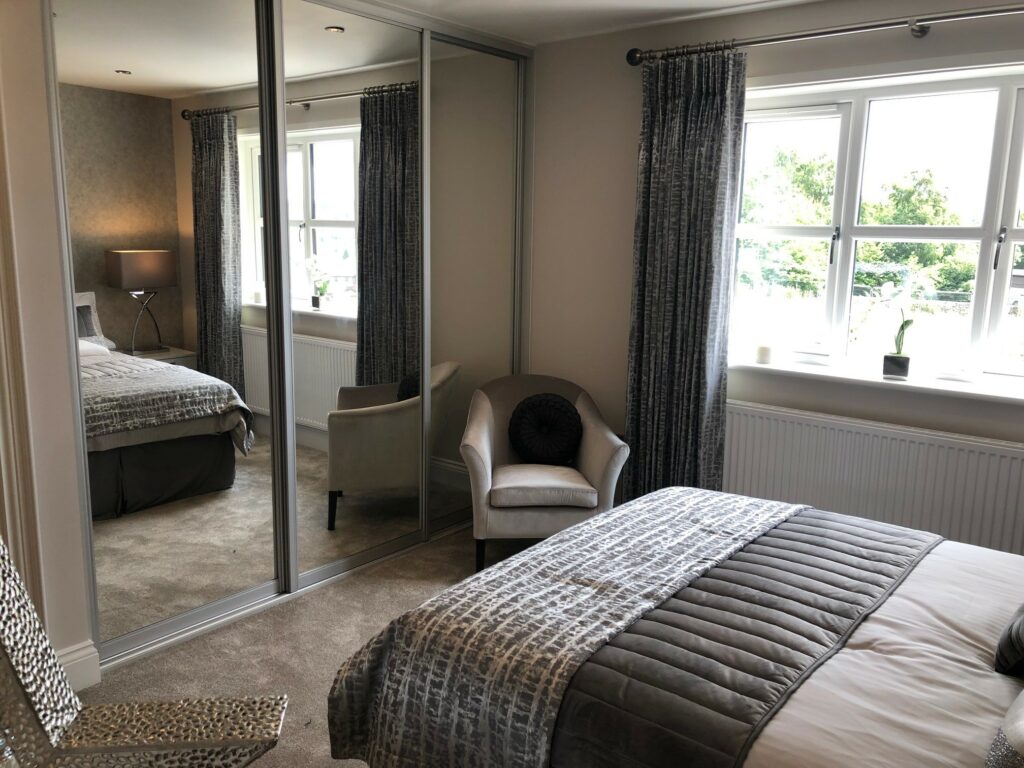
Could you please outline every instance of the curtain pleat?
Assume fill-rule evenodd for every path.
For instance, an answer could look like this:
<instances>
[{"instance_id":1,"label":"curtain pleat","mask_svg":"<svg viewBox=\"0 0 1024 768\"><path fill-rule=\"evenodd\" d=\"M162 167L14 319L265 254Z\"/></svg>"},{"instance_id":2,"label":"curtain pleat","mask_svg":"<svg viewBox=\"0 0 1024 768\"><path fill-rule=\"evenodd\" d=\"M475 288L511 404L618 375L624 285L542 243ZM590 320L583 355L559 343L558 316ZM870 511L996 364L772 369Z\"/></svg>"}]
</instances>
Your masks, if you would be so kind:
<instances>
[{"instance_id":1,"label":"curtain pleat","mask_svg":"<svg viewBox=\"0 0 1024 768\"><path fill-rule=\"evenodd\" d=\"M643 66L643 107L634 244L634 278L627 389L627 439L632 453L624 474L625 498L633 498L663 487L681 485L720 490L723 478L728 321L735 261L734 241L744 107L746 54L733 50L647 60Z\"/></svg>"},{"instance_id":2,"label":"curtain pleat","mask_svg":"<svg viewBox=\"0 0 1024 768\"><path fill-rule=\"evenodd\" d=\"M199 370L228 383L244 398L244 383L241 327L242 307L238 149L235 117L224 109L194 113L190 121L193 147L192 175L197 325L197 366Z\"/></svg>"},{"instance_id":3,"label":"curtain pleat","mask_svg":"<svg viewBox=\"0 0 1024 768\"><path fill-rule=\"evenodd\" d=\"M361 99L361 124L359 178L358 265L358 294L356 384L363 385L394 382L419 369L422 283L420 220L419 99L415 84L398 89L369 90Z\"/></svg>"}]
</instances>

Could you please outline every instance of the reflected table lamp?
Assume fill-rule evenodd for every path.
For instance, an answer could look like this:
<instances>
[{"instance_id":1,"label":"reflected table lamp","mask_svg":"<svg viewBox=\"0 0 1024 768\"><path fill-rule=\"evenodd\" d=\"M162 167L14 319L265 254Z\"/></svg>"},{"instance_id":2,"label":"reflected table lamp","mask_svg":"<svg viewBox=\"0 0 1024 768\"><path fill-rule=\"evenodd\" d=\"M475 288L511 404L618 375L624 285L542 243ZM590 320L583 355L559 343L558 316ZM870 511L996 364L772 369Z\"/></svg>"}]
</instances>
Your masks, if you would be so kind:
<instances>
[{"instance_id":1,"label":"reflected table lamp","mask_svg":"<svg viewBox=\"0 0 1024 768\"><path fill-rule=\"evenodd\" d=\"M160 288L177 286L177 261L174 252L166 250L107 250L106 255L106 270L107 284L111 287L126 290L141 305L133 327L130 347L127 351L133 355L167 349L163 343L157 320L148 306ZM138 326L143 314L149 314L157 334L157 348L136 351L135 340Z\"/></svg>"}]
</instances>

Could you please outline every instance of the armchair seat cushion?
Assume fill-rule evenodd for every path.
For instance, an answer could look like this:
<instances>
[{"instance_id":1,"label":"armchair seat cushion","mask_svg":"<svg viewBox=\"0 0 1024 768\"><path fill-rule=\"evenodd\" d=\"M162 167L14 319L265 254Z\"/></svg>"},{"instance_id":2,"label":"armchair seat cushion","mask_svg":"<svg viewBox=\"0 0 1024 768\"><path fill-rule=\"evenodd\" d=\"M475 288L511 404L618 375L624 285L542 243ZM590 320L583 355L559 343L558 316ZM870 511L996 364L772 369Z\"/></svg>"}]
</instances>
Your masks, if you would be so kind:
<instances>
[{"instance_id":1,"label":"armchair seat cushion","mask_svg":"<svg viewBox=\"0 0 1024 768\"><path fill-rule=\"evenodd\" d=\"M598 492L579 471L570 467L539 464L508 464L495 467L489 498L490 505L497 508L532 507L572 507L592 509L598 506Z\"/></svg>"}]
</instances>

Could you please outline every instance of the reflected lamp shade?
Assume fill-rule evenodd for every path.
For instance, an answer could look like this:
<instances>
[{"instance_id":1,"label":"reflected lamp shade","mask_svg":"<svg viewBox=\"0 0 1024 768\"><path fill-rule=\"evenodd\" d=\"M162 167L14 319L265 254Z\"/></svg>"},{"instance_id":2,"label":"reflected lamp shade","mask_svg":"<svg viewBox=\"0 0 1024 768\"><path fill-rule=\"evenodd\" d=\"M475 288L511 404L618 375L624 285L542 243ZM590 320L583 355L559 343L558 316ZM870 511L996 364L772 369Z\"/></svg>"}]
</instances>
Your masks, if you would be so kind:
<instances>
[{"instance_id":1,"label":"reflected lamp shade","mask_svg":"<svg viewBox=\"0 0 1024 768\"><path fill-rule=\"evenodd\" d=\"M106 277L108 286L129 291L144 291L177 285L177 260L174 252L167 250L107 250L106 255Z\"/></svg>"}]
</instances>

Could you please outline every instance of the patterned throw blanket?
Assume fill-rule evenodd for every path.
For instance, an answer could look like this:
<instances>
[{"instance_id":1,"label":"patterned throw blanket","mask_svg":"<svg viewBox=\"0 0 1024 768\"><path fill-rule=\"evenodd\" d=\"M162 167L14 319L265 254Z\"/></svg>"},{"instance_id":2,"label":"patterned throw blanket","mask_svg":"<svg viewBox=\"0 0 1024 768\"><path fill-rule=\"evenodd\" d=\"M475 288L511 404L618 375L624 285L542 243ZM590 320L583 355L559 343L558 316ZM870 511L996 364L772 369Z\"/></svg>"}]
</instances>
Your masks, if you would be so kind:
<instances>
[{"instance_id":1,"label":"patterned throw blanket","mask_svg":"<svg viewBox=\"0 0 1024 768\"><path fill-rule=\"evenodd\" d=\"M83 358L81 366L82 395L86 432L88 438L238 412L241 418L231 432L233 443L245 455L253 446L252 413L230 385L218 379L182 366L112 352L108 355Z\"/></svg>"},{"instance_id":2,"label":"patterned throw blanket","mask_svg":"<svg viewBox=\"0 0 1024 768\"><path fill-rule=\"evenodd\" d=\"M365 759L372 768L436 765L465 766L545 766L562 698L575 671L599 648L656 605L804 507L695 489L672 488L659 491L590 519L468 579L394 621L341 667L329 697L329 725L333 757Z\"/></svg>"}]
</instances>

